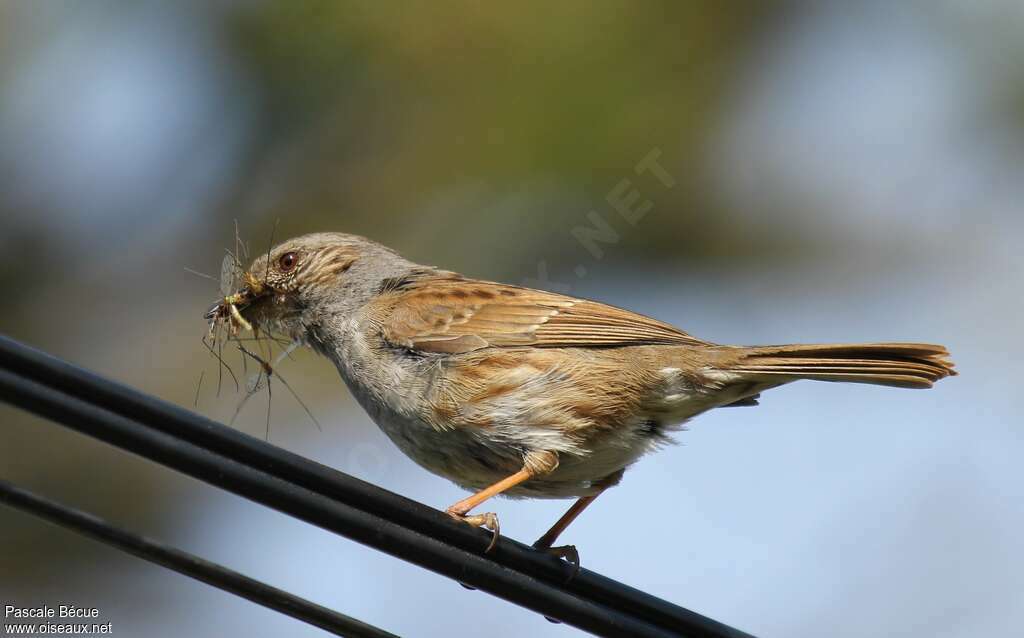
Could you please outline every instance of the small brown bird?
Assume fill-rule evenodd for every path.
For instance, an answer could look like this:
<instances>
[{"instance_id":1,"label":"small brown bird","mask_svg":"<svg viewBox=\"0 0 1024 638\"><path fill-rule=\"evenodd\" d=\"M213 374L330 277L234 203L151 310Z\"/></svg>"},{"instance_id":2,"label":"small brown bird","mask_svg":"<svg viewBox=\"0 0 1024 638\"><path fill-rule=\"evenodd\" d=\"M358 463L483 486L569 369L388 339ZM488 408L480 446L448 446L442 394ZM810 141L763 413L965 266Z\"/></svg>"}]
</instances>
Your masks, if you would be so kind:
<instances>
[{"instance_id":1,"label":"small brown bird","mask_svg":"<svg viewBox=\"0 0 1024 638\"><path fill-rule=\"evenodd\" d=\"M411 263L390 249L359 236L321 232L285 241L254 261L237 292L222 299L207 315L212 320L236 321L301 342L330 359L363 408L404 453L426 469L476 493L446 509L455 518L499 532L495 513L469 515L470 511L494 495L551 498L578 497L576 503L534 545L570 557L573 548L551 548L557 537L602 491L618 483L627 467L668 440L666 435L692 417L715 407L756 405L760 392L802 379L863 383L921 389L955 373L944 346L910 343L732 346L706 342L661 321L598 302L510 285L469 279L452 272Z\"/></svg>"}]
</instances>

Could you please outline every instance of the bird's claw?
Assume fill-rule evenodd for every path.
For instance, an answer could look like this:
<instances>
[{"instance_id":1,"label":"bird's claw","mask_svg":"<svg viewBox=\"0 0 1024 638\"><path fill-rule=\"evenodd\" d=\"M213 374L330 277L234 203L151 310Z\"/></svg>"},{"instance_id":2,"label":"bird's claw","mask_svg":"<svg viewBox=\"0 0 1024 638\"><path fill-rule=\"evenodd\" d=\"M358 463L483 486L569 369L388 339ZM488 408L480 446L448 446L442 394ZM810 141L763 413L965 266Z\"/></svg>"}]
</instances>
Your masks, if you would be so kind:
<instances>
[{"instance_id":1,"label":"bird's claw","mask_svg":"<svg viewBox=\"0 0 1024 638\"><path fill-rule=\"evenodd\" d=\"M581 568L581 564L580 555L575 545L550 546L544 545L540 540L532 546L536 549L541 550L551 555L566 561L574 568L565 583L571 582L574 577L578 574Z\"/></svg>"},{"instance_id":2,"label":"bird's claw","mask_svg":"<svg viewBox=\"0 0 1024 638\"><path fill-rule=\"evenodd\" d=\"M490 553L494 548L500 535L500 526L498 518L496 514L492 512L482 514L470 515L462 514L448 509L447 513L452 517L458 520L476 527L483 527L492 531L492 538L488 546L485 550L485 553Z\"/></svg>"}]
</instances>

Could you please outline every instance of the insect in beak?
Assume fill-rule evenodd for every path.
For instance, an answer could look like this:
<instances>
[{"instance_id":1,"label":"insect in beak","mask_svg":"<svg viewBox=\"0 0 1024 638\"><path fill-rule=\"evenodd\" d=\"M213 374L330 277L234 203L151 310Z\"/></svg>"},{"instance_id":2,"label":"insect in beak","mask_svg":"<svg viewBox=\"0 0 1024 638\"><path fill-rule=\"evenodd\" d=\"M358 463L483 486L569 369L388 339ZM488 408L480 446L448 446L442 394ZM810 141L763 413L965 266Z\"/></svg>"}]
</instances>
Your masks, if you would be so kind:
<instances>
[{"instance_id":1,"label":"insect in beak","mask_svg":"<svg viewBox=\"0 0 1024 638\"><path fill-rule=\"evenodd\" d=\"M223 297L209 309L204 316L210 323L210 332L214 332L222 320L228 324L229 331L233 336L240 329L253 330L251 323L242 316L238 308L239 304L244 303L249 297L243 293L237 293Z\"/></svg>"},{"instance_id":2,"label":"insect in beak","mask_svg":"<svg viewBox=\"0 0 1024 638\"><path fill-rule=\"evenodd\" d=\"M265 285L250 273L245 272L242 278L246 284L237 292L226 295L206 312L204 316L210 323L210 329L212 333L222 320L227 322L230 334L234 335L241 329L253 331L253 325L242 316L239 310L239 306L243 307L255 298L261 295L265 290Z\"/></svg>"},{"instance_id":3,"label":"insect in beak","mask_svg":"<svg viewBox=\"0 0 1024 638\"><path fill-rule=\"evenodd\" d=\"M238 309L238 305L247 299L242 293L238 293L225 297L224 303L229 310L231 317L231 327L235 329L241 328L250 331L254 330L251 324L241 314Z\"/></svg>"}]
</instances>

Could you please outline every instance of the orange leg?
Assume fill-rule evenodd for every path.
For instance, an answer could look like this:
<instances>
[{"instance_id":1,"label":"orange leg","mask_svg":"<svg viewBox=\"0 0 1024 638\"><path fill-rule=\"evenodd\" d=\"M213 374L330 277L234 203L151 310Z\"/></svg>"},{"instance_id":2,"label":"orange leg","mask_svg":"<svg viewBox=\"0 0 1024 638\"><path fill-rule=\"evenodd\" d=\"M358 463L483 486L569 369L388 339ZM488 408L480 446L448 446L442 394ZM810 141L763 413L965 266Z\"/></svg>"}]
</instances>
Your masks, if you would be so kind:
<instances>
[{"instance_id":1,"label":"orange leg","mask_svg":"<svg viewBox=\"0 0 1024 638\"><path fill-rule=\"evenodd\" d=\"M472 509L483 502L533 477L534 473L525 468L518 472L466 498L447 508L447 512L455 516L464 516Z\"/></svg>"},{"instance_id":2,"label":"orange leg","mask_svg":"<svg viewBox=\"0 0 1024 638\"><path fill-rule=\"evenodd\" d=\"M539 549L550 549L559 536L600 494L595 495L580 497L547 532L533 544L533 547Z\"/></svg>"},{"instance_id":3,"label":"orange leg","mask_svg":"<svg viewBox=\"0 0 1024 638\"><path fill-rule=\"evenodd\" d=\"M546 533L533 544L533 548L545 550L554 555L567 560L579 569L580 563L579 554L574 545L568 545L553 547L554 543L563 531L599 496L608 488L618 484L625 470L621 470L610 475L595 485L602 490L592 495L580 497Z\"/></svg>"},{"instance_id":4,"label":"orange leg","mask_svg":"<svg viewBox=\"0 0 1024 638\"><path fill-rule=\"evenodd\" d=\"M475 515L468 515L469 511L490 498L499 494L535 476L537 472L525 467L522 470L466 498L447 508L447 513L457 519L475 526L485 527L493 532L493 537L485 552L490 552L494 547L500 534L500 527L496 513L491 512Z\"/></svg>"}]
</instances>

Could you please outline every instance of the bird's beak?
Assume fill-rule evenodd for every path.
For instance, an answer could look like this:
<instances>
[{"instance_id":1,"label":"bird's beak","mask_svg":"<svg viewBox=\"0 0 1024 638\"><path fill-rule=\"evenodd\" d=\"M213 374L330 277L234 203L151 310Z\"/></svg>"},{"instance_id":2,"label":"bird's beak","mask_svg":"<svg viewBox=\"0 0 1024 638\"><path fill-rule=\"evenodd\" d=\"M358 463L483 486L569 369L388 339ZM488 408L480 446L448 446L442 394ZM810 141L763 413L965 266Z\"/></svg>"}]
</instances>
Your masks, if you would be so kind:
<instances>
[{"instance_id":1,"label":"bird's beak","mask_svg":"<svg viewBox=\"0 0 1024 638\"><path fill-rule=\"evenodd\" d=\"M233 306L235 311L243 309L254 300L269 292L268 287L249 272L245 272L242 276L244 284L238 291L222 298L213 304L204 315L206 321L213 321L220 317L228 316Z\"/></svg>"}]
</instances>

